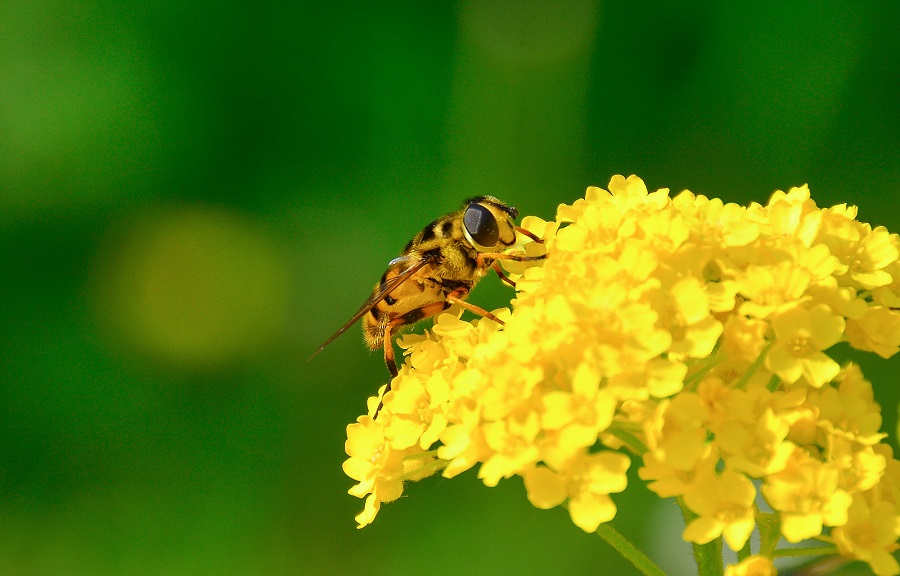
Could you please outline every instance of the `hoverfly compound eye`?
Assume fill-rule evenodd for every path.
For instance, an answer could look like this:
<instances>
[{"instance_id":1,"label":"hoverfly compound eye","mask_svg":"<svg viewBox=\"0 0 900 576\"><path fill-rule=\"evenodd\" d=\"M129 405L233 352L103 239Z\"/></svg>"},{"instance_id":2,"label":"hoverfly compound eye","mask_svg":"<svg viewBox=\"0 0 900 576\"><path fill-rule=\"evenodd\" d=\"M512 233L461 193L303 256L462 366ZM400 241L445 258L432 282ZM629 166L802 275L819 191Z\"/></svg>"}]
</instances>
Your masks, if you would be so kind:
<instances>
[{"instance_id":1,"label":"hoverfly compound eye","mask_svg":"<svg viewBox=\"0 0 900 576\"><path fill-rule=\"evenodd\" d=\"M468 206L464 215L464 225L466 230L474 241L478 244L485 247L491 247L496 245L500 236L499 228L496 219L489 209L477 203L473 203Z\"/></svg>"}]
</instances>

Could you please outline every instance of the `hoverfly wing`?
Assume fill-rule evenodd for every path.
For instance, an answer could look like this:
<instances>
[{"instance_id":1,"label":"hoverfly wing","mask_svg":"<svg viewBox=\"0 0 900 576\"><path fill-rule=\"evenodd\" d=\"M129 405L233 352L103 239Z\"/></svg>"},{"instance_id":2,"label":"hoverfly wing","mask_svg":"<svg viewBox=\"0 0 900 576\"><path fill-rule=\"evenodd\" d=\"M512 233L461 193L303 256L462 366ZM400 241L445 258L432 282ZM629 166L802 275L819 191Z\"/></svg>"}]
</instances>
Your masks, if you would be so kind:
<instances>
[{"instance_id":1,"label":"hoverfly wing","mask_svg":"<svg viewBox=\"0 0 900 576\"><path fill-rule=\"evenodd\" d=\"M375 306L427 264L432 262L433 258L426 255L394 277L387 280L367 299L356 313L339 329L324 342L308 359L309 361L352 326ZM390 261L389 268L410 260L409 256L402 256Z\"/></svg>"}]
</instances>

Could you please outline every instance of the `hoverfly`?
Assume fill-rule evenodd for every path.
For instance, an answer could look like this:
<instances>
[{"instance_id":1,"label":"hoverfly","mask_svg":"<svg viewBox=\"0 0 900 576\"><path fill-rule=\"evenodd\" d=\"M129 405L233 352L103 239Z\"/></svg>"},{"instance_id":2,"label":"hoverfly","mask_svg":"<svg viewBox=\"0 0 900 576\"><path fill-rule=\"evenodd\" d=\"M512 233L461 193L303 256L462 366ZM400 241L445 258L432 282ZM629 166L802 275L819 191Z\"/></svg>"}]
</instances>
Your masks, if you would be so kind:
<instances>
[{"instance_id":1,"label":"hoverfly","mask_svg":"<svg viewBox=\"0 0 900 576\"><path fill-rule=\"evenodd\" d=\"M392 377L398 376L392 338L401 327L438 314L454 304L499 323L504 323L489 312L464 300L478 281L492 269L507 283L516 286L500 269L499 260L531 261L543 259L547 255L531 256L503 252L516 244L517 231L537 242L544 242L532 233L514 224L519 211L491 196L479 196L466 201L461 209L437 219L429 224L406 245L401 256L392 260L370 296L350 319L315 351L313 357L361 318L365 343L373 351L383 346L385 363ZM390 390L392 382L388 382L384 395ZM381 402L375 412L376 417L381 408Z\"/></svg>"}]
</instances>

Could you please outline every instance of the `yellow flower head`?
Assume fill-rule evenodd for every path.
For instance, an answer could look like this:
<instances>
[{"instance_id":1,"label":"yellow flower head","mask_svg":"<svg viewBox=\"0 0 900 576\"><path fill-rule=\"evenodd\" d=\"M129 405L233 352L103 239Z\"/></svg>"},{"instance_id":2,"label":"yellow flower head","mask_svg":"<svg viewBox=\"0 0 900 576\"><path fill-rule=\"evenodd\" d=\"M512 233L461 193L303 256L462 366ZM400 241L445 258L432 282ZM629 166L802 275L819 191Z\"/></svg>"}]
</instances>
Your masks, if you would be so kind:
<instances>
[{"instance_id":1,"label":"yellow flower head","mask_svg":"<svg viewBox=\"0 0 900 576\"><path fill-rule=\"evenodd\" d=\"M626 488L627 480L625 474L630 464L629 459L622 454L610 451L604 451L599 453L581 456L568 462L563 473L558 473L547 467L540 466L525 473L524 480L529 499L537 508L552 508L568 500L571 519L579 527L588 532L594 532L600 524L610 520L615 516L616 508L608 494L620 492Z\"/></svg>"},{"instance_id":2,"label":"yellow flower head","mask_svg":"<svg viewBox=\"0 0 900 576\"><path fill-rule=\"evenodd\" d=\"M738 564L729 566L725 569L725 576L776 576L777 572L771 559L763 556L754 555L749 557Z\"/></svg>"},{"instance_id":3,"label":"yellow flower head","mask_svg":"<svg viewBox=\"0 0 900 576\"><path fill-rule=\"evenodd\" d=\"M841 340L846 321L824 304L818 304L809 309L801 305L782 311L770 320L775 334L775 341L766 358L766 366L787 384L793 384L802 377L809 385L818 388L835 377L840 370L840 366L823 352Z\"/></svg>"},{"instance_id":4,"label":"yellow flower head","mask_svg":"<svg viewBox=\"0 0 900 576\"><path fill-rule=\"evenodd\" d=\"M855 496L848 512L848 521L845 525L834 529L832 535L842 554L868 563L877 576L888 576L900 573L900 565L891 553L898 548L897 540L900 535L900 517L893 502L877 501L870 503L868 496L861 494Z\"/></svg>"},{"instance_id":5,"label":"yellow flower head","mask_svg":"<svg viewBox=\"0 0 900 576\"><path fill-rule=\"evenodd\" d=\"M696 544L723 537L734 550L743 547L757 524L757 487L778 521L772 524L790 543L832 532L841 554L870 562L877 574L898 573L887 558L898 536L900 465L882 442L880 409L857 366L840 367L828 354L840 341L888 357L900 348L900 241L895 234L856 221L855 207L818 208L805 186L774 194L768 204L744 207L684 191L672 198L666 189L650 192L639 178L615 176L606 190L593 188L571 205L560 205L554 222L527 216L522 226L541 239L515 248L547 259L507 266L517 288L511 308L493 312L504 325L486 319L462 320L457 309L440 315L429 332L400 339L406 358L376 420L371 417L381 398L369 399L369 413L348 428L346 473L359 483L350 492L367 500L358 524L371 523L381 504L399 497L405 480L416 480L439 470L447 479L472 468L488 487L513 476L523 477L529 501L539 508L566 506L575 525L590 532L616 515L612 495L627 489L626 471L633 459L641 464L638 474L661 497L677 496L694 515L683 536ZM775 574L769 557L757 554L730 568L728 574Z\"/></svg>"},{"instance_id":6,"label":"yellow flower head","mask_svg":"<svg viewBox=\"0 0 900 576\"><path fill-rule=\"evenodd\" d=\"M847 523L847 511L852 501L852 496L839 487L839 472L836 465L825 463L811 457L805 452L797 450L783 470L771 475L767 476L762 491L769 504L781 514L783 536L790 542L798 542L821 534L823 526L841 526Z\"/></svg>"},{"instance_id":7,"label":"yellow flower head","mask_svg":"<svg viewBox=\"0 0 900 576\"><path fill-rule=\"evenodd\" d=\"M710 471L700 477L685 494L685 500L688 506L699 515L687 525L683 538L688 542L705 543L723 534L731 549L739 550L743 547L755 526L753 505L756 495L756 490L748 478L742 474L726 470L720 476Z\"/></svg>"}]
</instances>

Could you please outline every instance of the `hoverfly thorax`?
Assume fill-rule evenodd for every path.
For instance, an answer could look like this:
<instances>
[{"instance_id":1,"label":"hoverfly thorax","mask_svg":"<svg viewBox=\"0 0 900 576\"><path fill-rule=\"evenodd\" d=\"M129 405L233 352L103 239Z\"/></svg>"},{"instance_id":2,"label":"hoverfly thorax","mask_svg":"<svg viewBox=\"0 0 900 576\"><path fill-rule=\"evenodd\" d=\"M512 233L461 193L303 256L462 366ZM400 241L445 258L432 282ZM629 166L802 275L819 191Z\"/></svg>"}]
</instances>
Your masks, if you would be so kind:
<instances>
[{"instance_id":1,"label":"hoverfly thorax","mask_svg":"<svg viewBox=\"0 0 900 576\"><path fill-rule=\"evenodd\" d=\"M518 215L517 209L506 205L494 197L488 196L483 196L470 199L463 213L463 232L468 242L479 252L500 252L515 244L516 240L516 227L513 221Z\"/></svg>"}]
</instances>

